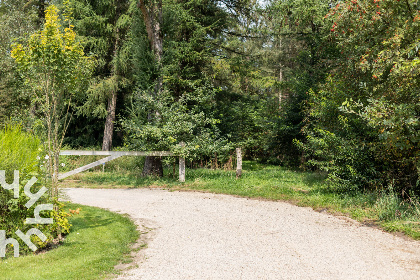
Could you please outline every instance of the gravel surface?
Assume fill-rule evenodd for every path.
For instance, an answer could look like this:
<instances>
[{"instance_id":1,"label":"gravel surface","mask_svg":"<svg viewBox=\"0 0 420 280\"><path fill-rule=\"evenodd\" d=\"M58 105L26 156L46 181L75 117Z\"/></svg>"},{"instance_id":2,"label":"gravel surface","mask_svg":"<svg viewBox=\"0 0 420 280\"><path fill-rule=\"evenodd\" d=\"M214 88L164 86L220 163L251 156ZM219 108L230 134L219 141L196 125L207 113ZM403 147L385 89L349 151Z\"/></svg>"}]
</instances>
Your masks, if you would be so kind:
<instances>
[{"instance_id":1,"label":"gravel surface","mask_svg":"<svg viewBox=\"0 0 420 280\"><path fill-rule=\"evenodd\" d=\"M155 280L188 279L420 279L420 242L399 237L365 226L345 217L337 217L281 202L264 201L214 194L194 192L173 192L157 189L64 189L71 200L77 203L105 208L113 211L129 214L148 238L148 247L140 252L143 257L137 259L138 267L127 271L117 279L151 279Z\"/></svg>"}]
</instances>

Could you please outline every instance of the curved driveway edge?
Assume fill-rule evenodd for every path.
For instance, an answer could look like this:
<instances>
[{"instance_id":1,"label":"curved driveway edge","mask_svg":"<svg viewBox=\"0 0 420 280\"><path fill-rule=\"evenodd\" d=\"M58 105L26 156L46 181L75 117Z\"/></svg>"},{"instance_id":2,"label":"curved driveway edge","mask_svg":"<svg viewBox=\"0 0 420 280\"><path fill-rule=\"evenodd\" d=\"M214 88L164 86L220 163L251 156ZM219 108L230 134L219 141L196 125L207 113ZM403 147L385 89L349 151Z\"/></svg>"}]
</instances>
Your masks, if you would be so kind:
<instances>
[{"instance_id":1,"label":"curved driveway edge","mask_svg":"<svg viewBox=\"0 0 420 280\"><path fill-rule=\"evenodd\" d=\"M114 211L128 214L136 221L154 228L154 236L143 253L145 257L138 267L125 272L119 279L148 279L152 280L189 279L409 279L420 279L420 242L407 240L379 230L361 225L357 222L349 219L344 219L282 202L265 201L215 194L192 192L173 192L157 189L62 189L73 202L105 208Z\"/></svg>"}]
</instances>

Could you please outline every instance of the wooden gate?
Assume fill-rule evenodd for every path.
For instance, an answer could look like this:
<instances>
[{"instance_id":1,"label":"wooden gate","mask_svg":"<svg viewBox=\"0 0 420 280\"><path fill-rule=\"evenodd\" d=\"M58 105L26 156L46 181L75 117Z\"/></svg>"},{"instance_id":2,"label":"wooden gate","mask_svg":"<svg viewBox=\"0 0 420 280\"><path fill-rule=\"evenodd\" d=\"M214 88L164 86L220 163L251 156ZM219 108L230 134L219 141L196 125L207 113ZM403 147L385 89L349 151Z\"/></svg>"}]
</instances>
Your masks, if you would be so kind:
<instances>
[{"instance_id":1,"label":"wooden gate","mask_svg":"<svg viewBox=\"0 0 420 280\"><path fill-rule=\"evenodd\" d=\"M152 151L148 152L140 151L96 151L74 150L65 150L60 151L60 155L69 155L86 156L91 155L100 156L109 156L104 158L73 170L62 174L59 174L58 179L60 180L70 176L76 174L105 163L120 157L123 156L176 156L172 152L166 151ZM185 160L183 157L179 157L179 182L185 182Z\"/></svg>"}]
</instances>

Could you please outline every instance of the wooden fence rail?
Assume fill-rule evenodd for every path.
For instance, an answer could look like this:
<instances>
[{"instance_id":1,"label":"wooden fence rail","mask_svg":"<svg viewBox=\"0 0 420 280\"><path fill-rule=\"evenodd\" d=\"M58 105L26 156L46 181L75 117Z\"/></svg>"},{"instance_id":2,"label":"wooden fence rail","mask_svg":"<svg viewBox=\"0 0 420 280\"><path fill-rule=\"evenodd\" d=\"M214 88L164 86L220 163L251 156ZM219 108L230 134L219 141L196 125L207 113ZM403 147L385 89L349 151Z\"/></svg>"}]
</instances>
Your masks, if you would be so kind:
<instances>
[{"instance_id":1,"label":"wooden fence rail","mask_svg":"<svg viewBox=\"0 0 420 280\"><path fill-rule=\"evenodd\" d=\"M85 156L89 155L102 156L109 156L99 160L86 165L65 173L59 174L58 179L60 180L84 171L120 157L123 156L175 156L175 154L171 152L167 151L97 151L75 150L64 150L60 151L60 155L70 155ZM179 182L185 182L185 159L180 156L179 163L180 168L179 177Z\"/></svg>"},{"instance_id":2,"label":"wooden fence rail","mask_svg":"<svg viewBox=\"0 0 420 280\"><path fill-rule=\"evenodd\" d=\"M64 151L60 151L60 155L89 155L106 156L104 155L113 156L117 156L115 155L122 156L175 156L175 154L171 152L167 151L96 151L76 150L62 150Z\"/></svg>"},{"instance_id":3,"label":"wooden fence rail","mask_svg":"<svg viewBox=\"0 0 420 280\"><path fill-rule=\"evenodd\" d=\"M173 153L168 151L97 151L75 150L64 150L60 151L60 155L65 156L73 155L80 156L109 156L104 158L62 174L59 174L58 179L61 180L68 177L87 170L115 159L124 156L177 156ZM236 178L239 179L242 174L242 156L241 149L237 147L236 151L237 157L237 161ZM179 156L179 182L185 182L185 158ZM184 147L186 144L181 142L179 146Z\"/></svg>"}]
</instances>

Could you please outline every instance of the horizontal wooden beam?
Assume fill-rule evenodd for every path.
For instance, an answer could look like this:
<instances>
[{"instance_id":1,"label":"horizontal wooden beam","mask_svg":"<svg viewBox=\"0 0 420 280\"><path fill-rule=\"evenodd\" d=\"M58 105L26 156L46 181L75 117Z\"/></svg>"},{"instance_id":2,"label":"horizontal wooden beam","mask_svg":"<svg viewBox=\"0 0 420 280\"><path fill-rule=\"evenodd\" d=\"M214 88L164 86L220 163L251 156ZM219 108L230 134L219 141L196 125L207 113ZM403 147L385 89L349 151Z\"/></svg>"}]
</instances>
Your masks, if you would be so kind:
<instances>
[{"instance_id":1,"label":"horizontal wooden beam","mask_svg":"<svg viewBox=\"0 0 420 280\"><path fill-rule=\"evenodd\" d=\"M60 155L75 155L79 156L86 155L107 156L119 156L117 157L124 156L175 156L175 154L171 152L167 151L96 151L76 150L62 150L61 152L60 150Z\"/></svg>"}]
</instances>

